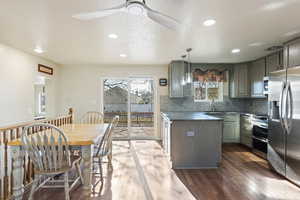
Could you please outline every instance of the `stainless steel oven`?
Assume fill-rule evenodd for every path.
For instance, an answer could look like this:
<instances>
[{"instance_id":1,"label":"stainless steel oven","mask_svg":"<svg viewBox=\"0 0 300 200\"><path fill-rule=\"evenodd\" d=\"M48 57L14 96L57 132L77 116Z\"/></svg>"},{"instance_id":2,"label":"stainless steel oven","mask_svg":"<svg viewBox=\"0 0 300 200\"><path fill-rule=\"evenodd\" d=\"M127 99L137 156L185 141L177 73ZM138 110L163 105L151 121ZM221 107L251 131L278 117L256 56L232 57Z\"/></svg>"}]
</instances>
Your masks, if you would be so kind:
<instances>
[{"instance_id":1,"label":"stainless steel oven","mask_svg":"<svg viewBox=\"0 0 300 200\"><path fill-rule=\"evenodd\" d=\"M266 116L257 116L253 121L252 143L253 152L261 157L265 158L265 159L267 158L268 144L268 121Z\"/></svg>"}]
</instances>

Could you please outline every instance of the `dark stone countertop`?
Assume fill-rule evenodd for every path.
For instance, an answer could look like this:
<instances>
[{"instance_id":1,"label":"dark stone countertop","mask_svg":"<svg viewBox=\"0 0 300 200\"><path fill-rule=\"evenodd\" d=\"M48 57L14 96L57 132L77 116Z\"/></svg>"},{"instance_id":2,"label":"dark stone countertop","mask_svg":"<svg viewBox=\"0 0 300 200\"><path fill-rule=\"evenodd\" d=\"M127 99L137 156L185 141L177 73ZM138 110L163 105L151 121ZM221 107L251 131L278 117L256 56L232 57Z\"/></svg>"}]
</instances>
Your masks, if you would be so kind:
<instances>
[{"instance_id":1,"label":"dark stone countertop","mask_svg":"<svg viewBox=\"0 0 300 200\"><path fill-rule=\"evenodd\" d=\"M223 118L221 117L212 116L208 114L205 113L207 112L162 112L162 114L170 120L173 121L177 121L175 120L182 121L192 121L196 120L209 121L223 121Z\"/></svg>"}]
</instances>

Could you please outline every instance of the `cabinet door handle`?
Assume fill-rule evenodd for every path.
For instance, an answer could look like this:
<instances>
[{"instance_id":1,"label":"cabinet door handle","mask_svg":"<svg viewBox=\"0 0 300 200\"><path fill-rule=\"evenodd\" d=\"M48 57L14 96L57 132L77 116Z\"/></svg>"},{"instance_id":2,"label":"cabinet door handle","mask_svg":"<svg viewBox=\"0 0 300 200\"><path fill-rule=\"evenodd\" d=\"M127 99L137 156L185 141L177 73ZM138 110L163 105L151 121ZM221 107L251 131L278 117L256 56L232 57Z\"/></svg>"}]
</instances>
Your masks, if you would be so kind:
<instances>
[{"instance_id":1,"label":"cabinet door handle","mask_svg":"<svg viewBox=\"0 0 300 200\"><path fill-rule=\"evenodd\" d=\"M285 122L286 124L287 134L290 134L292 128L293 116L293 97L291 89L291 85L289 81L287 85L286 101L288 106L287 105L286 111Z\"/></svg>"},{"instance_id":2,"label":"cabinet door handle","mask_svg":"<svg viewBox=\"0 0 300 200\"><path fill-rule=\"evenodd\" d=\"M279 102L279 117L281 125L281 126L285 131L286 129L283 117L285 114L283 113L284 109L283 107L285 104L283 103L285 98L284 99L286 88L286 83L284 82L282 82L282 86Z\"/></svg>"}]
</instances>

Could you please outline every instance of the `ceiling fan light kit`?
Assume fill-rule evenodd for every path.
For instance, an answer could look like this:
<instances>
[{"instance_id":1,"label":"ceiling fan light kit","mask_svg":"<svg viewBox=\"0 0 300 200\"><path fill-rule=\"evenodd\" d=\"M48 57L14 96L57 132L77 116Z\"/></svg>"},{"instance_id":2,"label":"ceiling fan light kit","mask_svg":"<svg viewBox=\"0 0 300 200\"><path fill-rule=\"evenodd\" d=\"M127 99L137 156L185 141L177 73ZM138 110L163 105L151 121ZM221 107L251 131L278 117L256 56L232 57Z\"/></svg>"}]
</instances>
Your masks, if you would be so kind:
<instances>
[{"instance_id":1,"label":"ceiling fan light kit","mask_svg":"<svg viewBox=\"0 0 300 200\"><path fill-rule=\"evenodd\" d=\"M129 14L140 16L142 15L146 16L146 12L144 7L142 3L138 2L134 2L127 5L127 10Z\"/></svg>"},{"instance_id":2,"label":"ceiling fan light kit","mask_svg":"<svg viewBox=\"0 0 300 200\"><path fill-rule=\"evenodd\" d=\"M122 4L118 6L93 12L86 13L82 13L74 15L71 17L81 20L92 20L98 18L106 17L117 13L124 12L128 13L129 14L139 16L143 16L147 17L153 21L165 27L171 29L176 30L178 29L180 24L178 20L155 10L154 10L147 6L145 0L141 1L133 0L127 0L126 3Z\"/></svg>"}]
</instances>

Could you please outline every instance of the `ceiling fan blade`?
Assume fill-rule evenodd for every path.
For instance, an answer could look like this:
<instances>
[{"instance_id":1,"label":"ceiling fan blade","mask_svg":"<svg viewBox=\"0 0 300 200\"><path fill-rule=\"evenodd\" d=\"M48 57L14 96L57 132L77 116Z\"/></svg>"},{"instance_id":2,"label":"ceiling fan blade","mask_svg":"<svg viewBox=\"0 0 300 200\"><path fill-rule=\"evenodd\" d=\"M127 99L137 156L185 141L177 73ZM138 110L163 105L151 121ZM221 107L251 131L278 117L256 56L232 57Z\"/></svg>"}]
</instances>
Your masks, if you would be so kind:
<instances>
[{"instance_id":1,"label":"ceiling fan blade","mask_svg":"<svg viewBox=\"0 0 300 200\"><path fill-rule=\"evenodd\" d=\"M180 22L174 18L171 17L157 11L153 10L150 8L146 6L145 7L147 11L147 16L152 20L170 29L174 30L178 30L180 25Z\"/></svg>"},{"instance_id":2,"label":"ceiling fan blade","mask_svg":"<svg viewBox=\"0 0 300 200\"><path fill-rule=\"evenodd\" d=\"M126 7L126 3L121 5L114 7L97 11L93 12L89 12L77 14L72 16L74 18L81 20L91 20L93 19L105 17L119 12L125 11Z\"/></svg>"}]
</instances>

